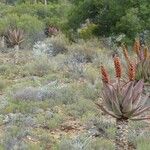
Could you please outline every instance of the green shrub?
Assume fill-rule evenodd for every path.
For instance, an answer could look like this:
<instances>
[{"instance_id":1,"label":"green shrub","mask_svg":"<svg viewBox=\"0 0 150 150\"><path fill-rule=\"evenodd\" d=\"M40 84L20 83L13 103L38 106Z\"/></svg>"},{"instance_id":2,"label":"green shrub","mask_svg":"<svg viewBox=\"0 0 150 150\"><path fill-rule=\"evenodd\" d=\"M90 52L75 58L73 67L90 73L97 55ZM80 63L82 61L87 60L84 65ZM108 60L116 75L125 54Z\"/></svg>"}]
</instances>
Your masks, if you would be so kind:
<instances>
[{"instance_id":1,"label":"green shrub","mask_svg":"<svg viewBox=\"0 0 150 150\"><path fill-rule=\"evenodd\" d=\"M45 58L47 59L43 58L38 59L40 58L36 58L36 60L32 62L28 63L24 66L24 70L27 74L28 72L28 75L35 76L39 76L41 77L48 74L50 72L51 68L49 61L47 58Z\"/></svg>"},{"instance_id":2,"label":"green shrub","mask_svg":"<svg viewBox=\"0 0 150 150\"><path fill-rule=\"evenodd\" d=\"M24 3L16 5L16 7L13 7L10 11L10 13L15 13L19 15L24 15L24 14L26 15L37 16L39 20L41 20L44 24L49 25L53 25L61 27L63 23L66 18L65 19L66 13L66 12L68 9L69 8L68 5L64 4L65 3L60 4L59 2L59 4L55 3L51 3L45 7L46 6L42 3L38 3L34 4L30 3L26 2L28 3Z\"/></svg>"},{"instance_id":3,"label":"green shrub","mask_svg":"<svg viewBox=\"0 0 150 150\"><path fill-rule=\"evenodd\" d=\"M90 99L88 100L94 101L99 98L100 90L100 85L98 85L98 88L96 84L94 85L90 83L86 83L80 86L80 94L86 99ZM100 84L100 82L97 83Z\"/></svg>"},{"instance_id":4,"label":"green shrub","mask_svg":"<svg viewBox=\"0 0 150 150\"><path fill-rule=\"evenodd\" d=\"M98 26L92 23L89 24L85 26L87 27L84 27L80 29L78 29L79 34L80 38L84 39L85 40L92 38L94 36L94 32L96 32L97 27Z\"/></svg>"},{"instance_id":5,"label":"green shrub","mask_svg":"<svg viewBox=\"0 0 150 150\"><path fill-rule=\"evenodd\" d=\"M49 39L49 41L53 46L54 56L60 53L62 54L63 53L67 52L68 50L69 41L68 40L64 34L60 33L58 35L53 37Z\"/></svg>"},{"instance_id":6,"label":"green shrub","mask_svg":"<svg viewBox=\"0 0 150 150\"><path fill-rule=\"evenodd\" d=\"M58 85L58 87L51 90L55 92L55 95L54 100L56 104L60 105L64 104L67 105L71 104L76 103L79 98L79 95L77 95L76 90L77 87L73 86L75 85L69 85L65 84L67 85Z\"/></svg>"},{"instance_id":7,"label":"green shrub","mask_svg":"<svg viewBox=\"0 0 150 150\"><path fill-rule=\"evenodd\" d=\"M80 100L76 101L76 103L71 104L73 105L67 106L67 113L72 116L78 118L86 117L84 118L88 119L87 116L89 112L92 116L92 113L96 111L96 110L92 102L88 102L88 104L86 99L81 99L80 97Z\"/></svg>"},{"instance_id":8,"label":"green shrub","mask_svg":"<svg viewBox=\"0 0 150 150\"><path fill-rule=\"evenodd\" d=\"M0 80L0 91L2 91L6 86L6 81L2 80Z\"/></svg>"},{"instance_id":9,"label":"green shrub","mask_svg":"<svg viewBox=\"0 0 150 150\"><path fill-rule=\"evenodd\" d=\"M143 137L137 141L137 144L138 150L146 150L150 149L150 142L149 144L150 139L149 136L147 137Z\"/></svg>"},{"instance_id":10,"label":"green shrub","mask_svg":"<svg viewBox=\"0 0 150 150\"><path fill-rule=\"evenodd\" d=\"M19 22L19 18L17 14L9 14L1 18L0 19L0 32L2 33L4 33L8 30L6 29L13 27L11 28L17 27L17 23Z\"/></svg>"},{"instance_id":11,"label":"green shrub","mask_svg":"<svg viewBox=\"0 0 150 150\"><path fill-rule=\"evenodd\" d=\"M20 29L24 30L27 35L27 37L29 37L32 42L36 41L42 38L41 36L40 38L40 35L43 31L44 27L43 23L39 20L38 19L37 17L28 15L26 14L25 14L21 16L20 15L19 22L17 22L17 27L22 28Z\"/></svg>"},{"instance_id":12,"label":"green shrub","mask_svg":"<svg viewBox=\"0 0 150 150\"><path fill-rule=\"evenodd\" d=\"M79 39L78 43L73 44L69 47L69 51L71 56L73 55L74 56L73 59L78 59L76 60L80 63L88 62L92 62L94 60L98 53L102 51L101 49L101 45L100 41L96 38L94 38L88 41L80 40Z\"/></svg>"},{"instance_id":13,"label":"green shrub","mask_svg":"<svg viewBox=\"0 0 150 150\"><path fill-rule=\"evenodd\" d=\"M0 65L0 75L4 75L8 73L9 67L9 65L7 64L4 64Z\"/></svg>"},{"instance_id":14,"label":"green shrub","mask_svg":"<svg viewBox=\"0 0 150 150\"><path fill-rule=\"evenodd\" d=\"M77 138L69 139L62 139L62 140L58 146L58 148L56 149L61 150L92 150L90 148L91 137L90 137L86 135L82 135L80 136L75 137Z\"/></svg>"},{"instance_id":15,"label":"green shrub","mask_svg":"<svg viewBox=\"0 0 150 150\"><path fill-rule=\"evenodd\" d=\"M91 143L91 147L93 147L90 149L95 150L113 150L114 148L114 146L110 140L106 139L97 138L96 140Z\"/></svg>"},{"instance_id":16,"label":"green shrub","mask_svg":"<svg viewBox=\"0 0 150 150\"><path fill-rule=\"evenodd\" d=\"M97 79L99 76L99 74L97 68L94 68L94 66L90 64L91 65L87 65L85 66L85 70L84 74L86 75L84 75L87 80L91 83L94 84Z\"/></svg>"}]
</instances>

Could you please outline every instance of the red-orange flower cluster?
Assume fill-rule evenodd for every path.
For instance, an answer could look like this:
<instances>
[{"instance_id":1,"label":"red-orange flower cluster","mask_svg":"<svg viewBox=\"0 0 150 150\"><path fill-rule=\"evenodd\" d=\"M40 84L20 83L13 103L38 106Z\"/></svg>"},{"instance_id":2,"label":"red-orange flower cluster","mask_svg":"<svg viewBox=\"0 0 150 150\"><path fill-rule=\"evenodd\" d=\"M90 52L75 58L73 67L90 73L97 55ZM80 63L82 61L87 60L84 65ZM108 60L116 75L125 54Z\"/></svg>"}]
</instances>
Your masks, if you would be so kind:
<instances>
[{"instance_id":1,"label":"red-orange flower cluster","mask_svg":"<svg viewBox=\"0 0 150 150\"><path fill-rule=\"evenodd\" d=\"M103 82L108 83L109 83L109 75L107 71L102 64L101 66L100 70L101 68L101 73Z\"/></svg>"},{"instance_id":2,"label":"red-orange flower cluster","mask_svg":"<svg viewBox=\"0 0 150 150\"><path fill-rule=\"evenodd\" d=\"M144 59L147 59L149 56L148 47L145 47L144 50Z\"/></svg>"},{"instance_id":3,"label":"red-orange flower cluster","mask_svg":"<svg viewBox=\"0 0 150 150\"><path fill-rule=\"evenodd\" d=\"M140 56L140 41L138 40L137 39L134 43L134 47L133 48L137 55L138 56Z\"/></svg>"},{"instance_id":4,"label":"red-orange flower cluster","mask_svg":"<svg viewBox=\"0 0 150 150\"><path fill-rule=\"evenodd\" d=\"M133 63L129 63L128 72L128 76L130 81L136 80L135 79L136 73L136 68L134 64Z\"/></svg>"},{"instance_id":5,"label":"red-orange flower cluster","mask_svg":"<svg viewBox=\"0 0 150 150\"><path fill-rule=\"evenodd\" d=\"M123 53L127 63L131 62L130 61L130 58L129 57L127 47L124 45L122 45Z\"/></svg>"},{"instance_id":6,"label":"red-orange flower cluster","mask_svg":"<svg viewBox=\"0 0 150 150\"><path fill-rule=\"evenodd\" d=\"M117 78L121 78L122 70L120 59L118 56L115 56L114 59L114 63L116 75Z\"/></svg>"}]
</instances>

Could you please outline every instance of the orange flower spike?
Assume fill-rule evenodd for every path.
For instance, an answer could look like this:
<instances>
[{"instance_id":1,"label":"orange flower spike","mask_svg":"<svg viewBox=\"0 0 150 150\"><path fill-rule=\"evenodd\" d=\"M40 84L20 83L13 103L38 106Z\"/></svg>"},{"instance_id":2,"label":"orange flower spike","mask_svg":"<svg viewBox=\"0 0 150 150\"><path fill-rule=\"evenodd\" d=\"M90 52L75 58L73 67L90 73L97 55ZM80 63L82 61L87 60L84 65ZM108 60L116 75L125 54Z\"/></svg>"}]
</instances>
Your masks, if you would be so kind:
<instances>
[{"instance_id":1,"label":"orange flower spike","mask_svg":"<svg viewBox=\"0 0 150 150\"><path fill-rule=\"evenodd\" d=\"M125 58L128 64L130 61L130 60L127 49L125 45L122 45L123 53Z\"/></svg>"},{"instance_id":2,"label":"orange flower spike","mask_svg":"<svg viewBox=\"0 0 150 150\"><path fill-rule=\"evenodd\" d=\"M148 47L145 47L144 50L144 59L147 59L149 56Z\"/></svg>"},{"instance_id":3,"label":"orange flower spike","mask_svg":"<svg viewBox=\"0 0 150 150\"><path fill-rule=\"evenodd\" d=\"M108 83L109 83L110 79L109 81L109 75L107 71L102 64L100 68L101 68L101 73L103 82Z\"/></svg>"},{"instance_id":4,"label":"orange flower spike","mask_svg":"<svg viewBox=\"0 0 150 150\"><path fill-rule=\"evenodd\" d=\"M134 81L135 80L136 72L136 68L134 64L133 63L129 63L128 74L129 79L130 81Z\"/></svg>"},{"instance_id":5,"label":"orange flower spike","mask_svg":"<svg viewBox=\"0 0 150 150\"><path fill-rule=\"evenodd\" d=\"M138 56L140 56L140 41L138 40L137 39L134 43L134 47L133 48L137 55Z\"/></svg>"},{"instance_id":6,"label":"orange flower spike","mask_svg":"<svg viewBox=\"0 0 150 150\"><path fill-rule=\"evenodd\" d=\"M114 63L116 75L117 78L121 78L122 70L120 59L118 56L115 56L114 59Z\"/></svg>"}]
</instances>

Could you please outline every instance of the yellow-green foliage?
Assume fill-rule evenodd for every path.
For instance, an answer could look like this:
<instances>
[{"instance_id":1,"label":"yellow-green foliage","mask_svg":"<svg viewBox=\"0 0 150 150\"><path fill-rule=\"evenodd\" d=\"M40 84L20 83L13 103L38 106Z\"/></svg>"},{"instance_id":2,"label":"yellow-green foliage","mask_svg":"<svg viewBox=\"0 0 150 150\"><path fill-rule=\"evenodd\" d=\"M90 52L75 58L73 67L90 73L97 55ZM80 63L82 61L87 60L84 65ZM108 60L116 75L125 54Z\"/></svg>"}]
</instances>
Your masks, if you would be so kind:
<instances>
[{"instance_id":1,"label":"yellow-green foliage","mask_svg":"<svg viewBox=\"0 0 150 150\"><path fill-rule=\"evenodd\" d=\"M97 25L93 24L95 23L91 23L86 26L80 29L79 29L78 33L79 31L79 35L81 38L86 40L91 38L94 34L95 30L97 29Z\"/></svg>"},{"instance_id":2,"label":"yellow-green foliage","mask_svg":"<svg viewBox=\"0 0 150 150\"><path fill-rule=\"evenodd\" d=\"M2 91L6 86L7 82L4 80L0 80L0 91Z\"/></svg>"}]
</instances>

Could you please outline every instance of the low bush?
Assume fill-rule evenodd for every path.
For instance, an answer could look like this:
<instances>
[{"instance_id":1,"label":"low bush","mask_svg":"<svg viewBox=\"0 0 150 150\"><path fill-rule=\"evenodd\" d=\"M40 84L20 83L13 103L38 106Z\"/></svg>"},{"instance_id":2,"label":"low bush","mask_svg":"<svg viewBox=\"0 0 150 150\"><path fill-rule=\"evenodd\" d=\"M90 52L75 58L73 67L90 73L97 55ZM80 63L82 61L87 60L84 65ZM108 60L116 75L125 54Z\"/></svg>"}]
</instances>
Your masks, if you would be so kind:
<instances>
[{"instance_id":1,"label":"low bush","mask_svg":"<svg viewBox=\"0 0 150 150\"><path fill-rule=\"evenodd\" d=\"M79 136L73 139L63 139L58 146L58 149L61 150L82 150L87 149L85 150L90 150L90 147L91 137L90 137L86 135L81 135L83 136Z\"/></svg>"},{"instance_id":2,"label":"low bush","mask_svg":"<svg viewBox=\"0 0 150 150\"><path fill-rule=\"evenodd\" d=\"M2 91L6 86L6 81L4 80L0 80L0 91Z\"/></svg>"},{"instance_id":3,"label":"low bush","mask_svg":"<svg viewBox=\"0 0 150 150\"><path fill-rule=\"evenodd\" d=\"M2 144L4 147L4 149L9 149L7 150L14 149L27 149L27 144L22 140L27 136L28 132L27 131L20 127L14 126L12 126L8 128L5 134L4 140Z\"/></svg>"},{"instance_id":4,"label":"low bush","mask_svg":"<svg viewBox=\"0 0 150 150\"><path fill-rule=\"evenodd\" d=\"M4 75L8 72L9 68L9 65L7 64L1 64L0 67L0 75Z\"/></svg>"},{"instance_id":5,"label":"low bush","mask_svg":"<svg viewBox=\"0 0 150 150\"><path fill-rule=\"evenodd\" d=\"M99 81L98 83L93 85L94 84L88 83L82 84L80 87L80 93L82 96L83 97L86 99L88 99L92 101L94 101L98 99L100 94L101 85L99 84L101 84Z\"/></svg>"},{"instance_id":6,"label":"low bush","mask_svg":"<svg viewBox=\"0 0 150 150\"><path fill-rule=\"evenodd\" d=\"M80 118L80 119L85 117L87 120L88 115L86 114L90 113L90 114L94 113L96 109L94 107L93 103L91 102L92 103L88 102L88 104L86 99L83 99L79 98L81 99L72 104L68 106L67 106L66 110L69 115L74 117L76 118Z\"/></svg>"},{"instance_id":7,"label":"low bush","mask_svg":"<svg viewBox=\"0 0 150 150\"><path fill-rule=\"evenodd\" d=\"M80 63L87 62L92 62L93 60L96 56L98 52L101 52L101 44L98 39L94 38L92 39L87 42L86 42L83 40L79 40L78 43L74 44L73 44L69 47L69 51L72 58L73 59L74 59Z\"/></svg>"},{"instance_id":8,"label":"low bush","mask_svg":"<svg viewBox=\"0 0 150 150\"><path fill-rule=\"evenodd\" d=\"M78 98L76 87L73 85L62 84L60 83L57 84L57 82L55 83L51 82L53 83L46 84L45 86L35 87L27 87L20 89L15 89L13 93L13 99L16 100L34 101L36 101L49 100L51 105L73 104L74 103L78 101L79 97Z\"/></svg>"},{"instance_id":9,"label":"low bush","mask_svg":"<svg viewBox=\"0 0 150 150\"><path fill-rule=\"evenodd\" d=\"M50 42L51 42L54 48L54 53L53 51L54 55L53 53L54 56L58 54L59 53L64 53L68 51L68 47L67 47L69 43L68 39L65 37L66 36L61 33L60 33L56 36L52 36L54 37L50 38Z\"/></svg>"},{"instance_id":10,"label":"low bush","mask_svg":"<svg viewBox=\"0 0 150 150\"><path fill-rule=\"evenodd\" d=\"M73 60L68 58L68 59L65 60L64 63L63 67L64 75L69 78L76 79L82 78L84 75L85 67L85 63L77 63L77 62Z\"/></svg>"},{"instance_id":11,"label":"low bush","mask_svg":"<svg viewBox=\"0 0 150 150\"><path fill-rule=\"evenodd\" d=\"M92 84L95 84L96 81L99 77L99 73L97 72L99 72L97 68L95 68L95 66L90 64L85 66L85 70L84 75L87 80Z\"/></svg>"},{"instance_id":12,"label":"low bush","mask_svg":"<svg viewBox=\"0 0 150 150\"><path fill-rule=\"evenodd\" d=\"M26 34L26 38L27 42L31 43L32 45L35 42L39 40L42 40L44 37L44 26L43 22L38 19L37 17L28 15L27 14L23 14L25 15L20 16L19 21L17 23L17 27L23 30Z\"/></svg>"},{"instance_id":13,"label":"low bush","mask_svg":"<svg viewBox=\"0 0 150 150\"><path fill-rule=\"evenodd\" d=\"M79 37L85 40L89 39L93 37L94 37L95 31L96 33L97 25L93 23L87 23L81 26L84 26L82 27L79 29L78 28Z\"/></svg>"},{"instance_id":14,"label":"low bush","mask_svg":"<svg viewBox=\"0 0 150 150\"><path fill-rule=\"evenodd\" d=\"M52 93L49 91L45 89L39 88L30 87L26 87L26 88L16 91L13 96L15 100L28 100L41 101L45 100L49 98L53 97L54 93Z\"/></svg>"},{"instance_id":15,"label":"low bush","mask_svg":"<svg viewBox=\"0 0 150 150\"><path fill-rule=\"evenodd\" d=\"M33 53L36 55L40 55L38 56L45 54L47 54L49 56L57 56L55 55L66 53L68 49L67 46L69 42L68 42L66 38L63 34L59 34L56 36L52 36L51 38L45 39L47 40L40 42L42 41L35 43L35 45L33 47Z\"/></svg>"},{"instance_id":16,"label":"low bush","mask_svg":"<svg viewBox=\"0 0 150 150\"><path fill-rule=\"evenodd\" d=\"M41 77L48 74L51 70L50 60L45 56L43 57L36 57L35 60L26 64L25 63L24 70L25 71L29 74L27 75L33 76L37 76Z\"/></svg>"}]
</instances>

